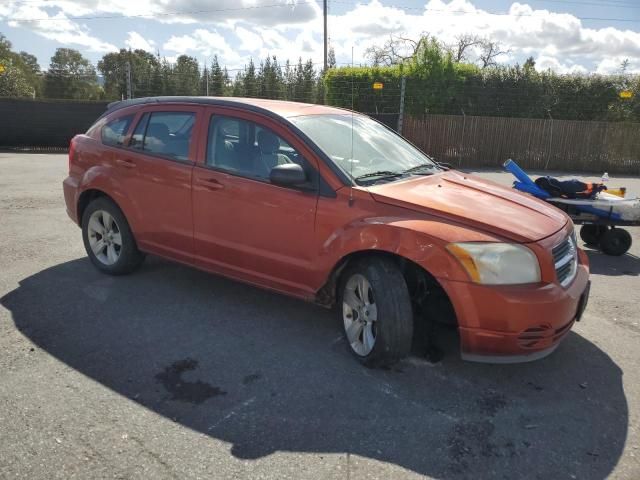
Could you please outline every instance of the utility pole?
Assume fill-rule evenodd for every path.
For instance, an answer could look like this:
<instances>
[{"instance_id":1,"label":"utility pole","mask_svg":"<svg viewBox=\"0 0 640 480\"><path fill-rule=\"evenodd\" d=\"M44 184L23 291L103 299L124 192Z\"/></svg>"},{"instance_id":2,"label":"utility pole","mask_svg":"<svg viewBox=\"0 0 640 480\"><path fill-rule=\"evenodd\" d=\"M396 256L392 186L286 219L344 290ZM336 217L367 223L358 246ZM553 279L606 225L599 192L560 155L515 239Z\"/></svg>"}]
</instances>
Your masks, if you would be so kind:
<instances>
[{"instance_id":1,"label":"utility pole","mask_svg":"<svg viewBox=\"0 0 640 480\"><path fill-rule=\"evenodd\" d=\"M126 74L127 94L127 99L132 99L132 92L131 71L131 65L129 61L127 61L126 66Z\"/></svg>"},{"instance_id":2,"label":"utility pole","mask_svg":"<svg viewBox=\"0 0 640 480\"><path fill-rule=\"evenodd\" d=\"M400 106L399 111L398 123L397 128L397 132L402 136L402 131L404 112L405 97L406 83L406 77L403 75L401 79Z\"/></svg>"},{"instance_id":3,"label":"utility pole","mask_svg":"<svg viewBox=\"0 0 640 480\"><path fill-rule=\"evenodd\" d=\"M327 20L328 0L323 0L323 10L324 32L324 71L326 72L328 65L328 49L327 26Z\"/></svg>"}]
</instances>

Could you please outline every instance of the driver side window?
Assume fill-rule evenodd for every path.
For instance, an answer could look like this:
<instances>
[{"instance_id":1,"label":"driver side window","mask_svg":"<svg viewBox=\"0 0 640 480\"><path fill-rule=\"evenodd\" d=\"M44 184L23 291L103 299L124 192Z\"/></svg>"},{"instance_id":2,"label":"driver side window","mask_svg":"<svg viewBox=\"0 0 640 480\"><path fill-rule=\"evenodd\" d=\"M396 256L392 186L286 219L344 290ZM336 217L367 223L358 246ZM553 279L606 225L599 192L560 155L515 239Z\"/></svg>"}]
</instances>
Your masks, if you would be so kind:
<instances>
[{"instance_id":1,"label":"driver side window","mask_svg":"<svg viewBox=\"0 0 640 480\"><path fill-rule=\"evenodd\" d=\"M310 179L312 170L302 156L282 138L267 128L250 121L232 117L213 115L209 126L206 161L207 165L238 175L264 181L269 181L271 169L277 165L296 163L302 166Z\"/></svg>"}]
</instances>

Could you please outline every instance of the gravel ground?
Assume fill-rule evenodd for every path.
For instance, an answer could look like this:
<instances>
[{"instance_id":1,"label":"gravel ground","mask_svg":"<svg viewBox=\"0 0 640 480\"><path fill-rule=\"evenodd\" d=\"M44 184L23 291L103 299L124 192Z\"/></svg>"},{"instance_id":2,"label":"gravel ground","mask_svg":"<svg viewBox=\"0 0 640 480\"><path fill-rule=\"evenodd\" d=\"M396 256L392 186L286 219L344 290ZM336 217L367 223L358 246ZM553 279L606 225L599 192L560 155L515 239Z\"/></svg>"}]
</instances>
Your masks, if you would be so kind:
<instances>
[{"instance_id":1,"label":"gravel ground","mask_svg":"<svg viewBox=\"0 0 640 480\"><path fill-rule=\"evenodd\" d=\"M85 257L79 230L66 217L60 184L67 171L65 155L0 154L0 451L0 478L50 479L93 478L257 478L265 479L464 478L598 479L607 477L636 480L640 477L640 281L640 231L631 228L636 243L628 255L613 259L591 250L593 293L584 318L552 356L531 364L495 366L461 362L455 350L434 366L416 355L390 370L366 370L350 358L333 315L321 308L151 257L140 271L128 277L112 278L99 274ZM483 175L508 184L512 179L503 173L484 171ZM621 183L640 194L640 180L628 178Z\"/></svg>"}]
</instances>

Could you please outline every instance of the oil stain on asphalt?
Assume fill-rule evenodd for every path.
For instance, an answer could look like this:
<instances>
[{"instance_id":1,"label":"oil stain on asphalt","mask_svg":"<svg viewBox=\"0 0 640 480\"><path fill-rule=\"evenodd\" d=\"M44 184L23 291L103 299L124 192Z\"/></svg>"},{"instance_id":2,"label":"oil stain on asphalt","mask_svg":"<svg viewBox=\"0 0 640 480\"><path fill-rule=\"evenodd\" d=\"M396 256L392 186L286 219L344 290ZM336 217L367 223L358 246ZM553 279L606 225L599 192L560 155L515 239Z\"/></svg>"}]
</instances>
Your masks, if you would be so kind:
<instances>
[{"instance_id":1,"label":"oil stain on asphalt","mask_svg":"<svg viewBox=\"0 0 640 480\"><path fill-rule=\"evenodd\" d=\"M155 376L156 380L163 384L164 388L171 394L171 400L174 400L196 404L200 404L210 398L221 395L226 395L227 392L200 380L192 381L183 380L182 376L185 372L195 370L198 365L198 361L190 358L186 358L175 362L167 367Z\"/></svg>"}]
</instances>

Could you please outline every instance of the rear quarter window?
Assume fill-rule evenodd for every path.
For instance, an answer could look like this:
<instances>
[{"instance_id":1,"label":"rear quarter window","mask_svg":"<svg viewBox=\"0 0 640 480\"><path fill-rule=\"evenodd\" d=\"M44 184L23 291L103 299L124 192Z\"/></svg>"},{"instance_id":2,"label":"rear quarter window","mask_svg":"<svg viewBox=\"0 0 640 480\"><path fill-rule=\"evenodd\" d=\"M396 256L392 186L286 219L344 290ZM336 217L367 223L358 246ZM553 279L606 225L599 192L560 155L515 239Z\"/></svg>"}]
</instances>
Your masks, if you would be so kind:
<instances>
[{"instance_id":1,"label":"rear quarter window","mask_svg":"<svg viewBox=\"0 0 640 480\"><path fill-rule=\"evenodd\" d=\"M103 144L117 146L122 146L126 135L135 115L126 115L128 116L121 117L108 121L102 128L101 133L101 137Z\"/></svg>"}]
</instances>

